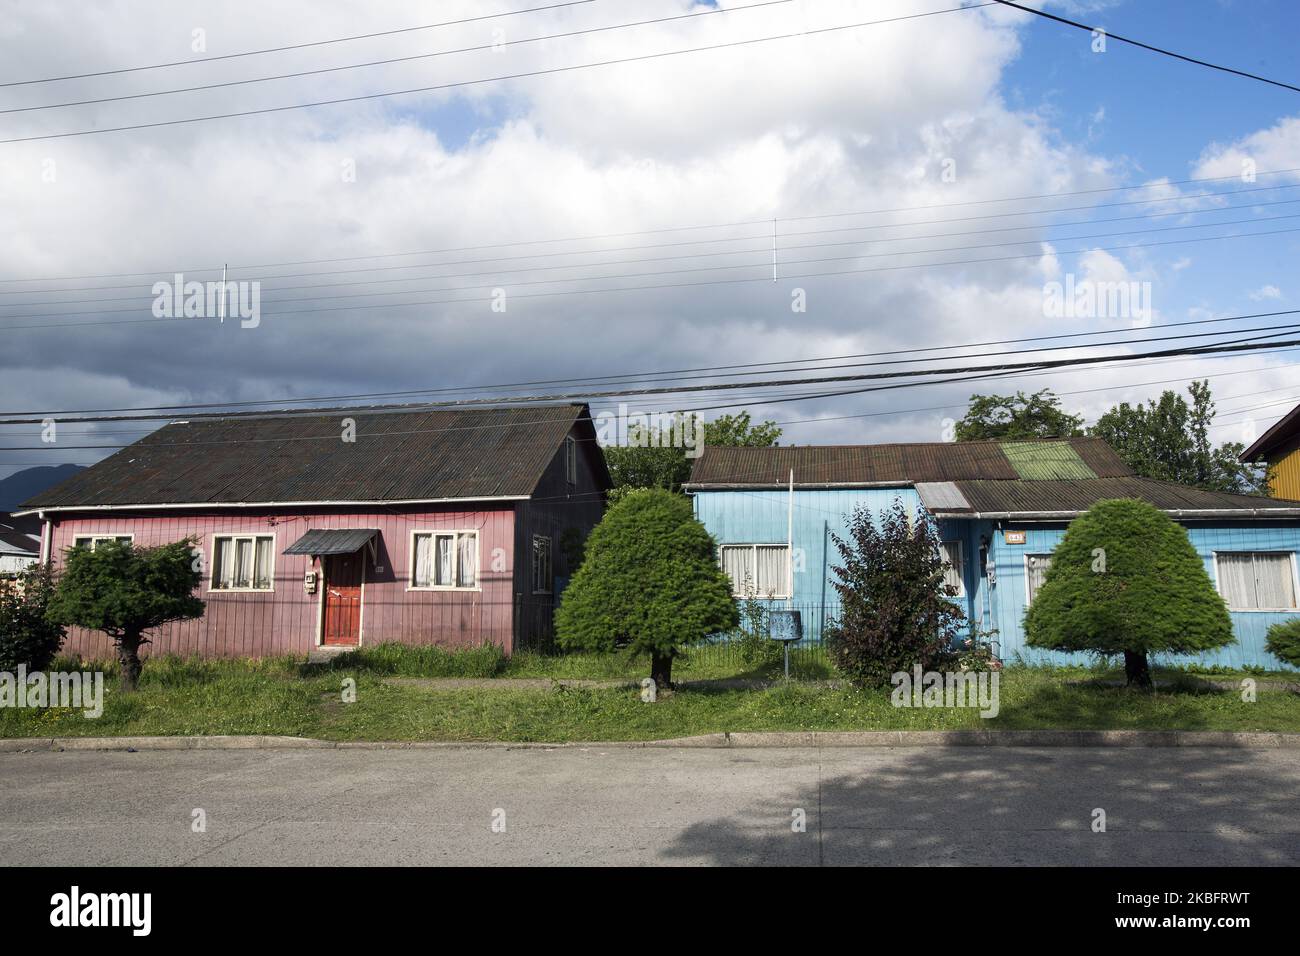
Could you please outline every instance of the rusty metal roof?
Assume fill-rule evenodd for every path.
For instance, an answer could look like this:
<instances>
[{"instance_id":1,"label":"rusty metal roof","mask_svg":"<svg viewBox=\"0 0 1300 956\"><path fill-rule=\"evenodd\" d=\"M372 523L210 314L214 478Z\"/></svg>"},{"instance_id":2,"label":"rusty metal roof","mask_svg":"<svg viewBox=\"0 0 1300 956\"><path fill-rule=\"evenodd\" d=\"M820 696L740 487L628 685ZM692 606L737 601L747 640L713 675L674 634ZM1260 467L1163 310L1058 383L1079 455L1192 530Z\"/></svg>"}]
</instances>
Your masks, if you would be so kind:
<instances>
[{"instance_id":1,"label":"rusty metal roof","mask_svg":"<svg viewBox=\"0 0 1300 956\"><path fill-rule=\"evenodd\" d=\"M1300 516L1300 502L1279 499L1211 491L1145 478L1131 476L1125 477L1066 480L1030 480L1008 481L986 480L961 481L956 484L969 507L931 510L937 516L1022 516L1026 517L1071 516L1083 512L1101 500L1124 498L1143 500L1167 512L1233 518Z\"/></svg>"},{"instance_id":2,"label":"rusty metal roof","mask_svg":"<svg viewBox=\"0 0 1300 956\"><path fill-rule=\"evenodd\" d=\"M687 490L732 487L785 487L793 468L795 487L856 486L973 480L1011 480L1060 473L1061 477L1114 477L1132 475L1132 471L1104 441L1095 437L1008 443L992 441L841 446L782 446L762 448L708 446L695 463ZM1019 468L1004 448L1004 444L1014 445Z\"/></svg>"},{"instance_id":3,"label":"rusty metal roof","mask_svg":"<svg viewBox=\"0 0 1300 956\"><path fill-rule=\"evenodd\" d=\"M430 410L335 408L304 413L173 422L23 504L27 510L142 505L368 502L529 497L575 422L595 448L595 434L586 405ZM355 420L355 441L344 441L345 419ZM608 487L608 476L598 452L597 467Z\"/></svg>"}]
</instances>

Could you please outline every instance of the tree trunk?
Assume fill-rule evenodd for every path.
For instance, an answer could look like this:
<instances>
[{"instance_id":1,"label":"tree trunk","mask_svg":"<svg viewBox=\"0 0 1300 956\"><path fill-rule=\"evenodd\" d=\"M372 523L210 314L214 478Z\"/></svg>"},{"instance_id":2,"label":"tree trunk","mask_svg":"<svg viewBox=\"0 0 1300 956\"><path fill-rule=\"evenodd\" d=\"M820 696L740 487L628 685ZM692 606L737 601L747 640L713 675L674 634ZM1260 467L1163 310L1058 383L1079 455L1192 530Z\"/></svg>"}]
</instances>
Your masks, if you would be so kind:
<instances>
[{"instance_id":1,"label":"tree trunk","mask_svg":"<svg viewBox=\"0 0 1300 956\"><path fill-rule=\"evenodd\" d=\"M120 688L123 693L132 693L137 689L142 666L139 654L139 649L142 642L140 633L128 633L122 635L118 643L118 656L120 667Z\"/></svg>"},{"instance_id":2,"label":"tree trunk","mask_svg":"<svg viewBox=\"0 0 1300 956\"><path fill-rule=\"evenodd\" d=\"M1147 656L1145 652L1124 651L1126 680L1127 686L1145 689L1150 689L1153 685L1148 665Z\"/></svg>"},{"instance_id":3,"label":"tree trunk","mask_svg":"<svg viewBox=\"0 0 1300 956\"><path fill-rule=\"evenodd\" d=\"M671 687L671 672L673 659L672 655L663 655L656 653L652 655L652 671L651 676L658 687L666 689Z\"/></svg>"}]
</instances>

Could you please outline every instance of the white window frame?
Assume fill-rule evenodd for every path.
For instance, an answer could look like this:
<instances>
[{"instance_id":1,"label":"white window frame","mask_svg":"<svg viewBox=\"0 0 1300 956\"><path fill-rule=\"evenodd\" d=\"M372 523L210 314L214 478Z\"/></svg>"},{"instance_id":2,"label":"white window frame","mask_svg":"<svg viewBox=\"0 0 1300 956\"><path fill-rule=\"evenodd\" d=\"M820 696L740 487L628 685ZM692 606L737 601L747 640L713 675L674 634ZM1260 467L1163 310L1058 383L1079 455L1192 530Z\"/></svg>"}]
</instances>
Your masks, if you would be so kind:
<instances>
[{"instance_id":1,"label":"white window frame","mask_svg":"<svg viewBox=\"0 0 1300 956\"><path fill-rule=\"evenodd\" d=\"M962 598L966 597L965 578L965 565L964 542L960 539L941 541L941 557L946 565L948 565L947 557L943 549L943 545L955 545L957 550L957 565L953 568L957 571L958 581L956 597Z\"/></svg>"},{"instance_id":2,"label":"white window frame","mask_svg":"<svg viewBox=\"0 0 1300 956\"><path fill-rule=\"evenodd\" d=\"M532 538L532 549L530 553L530 567L532 578L532 594L537 595L548 595L553 593L554 589L553 546L552 538L546 535L534 534ZM542 589L537 588L538 554L538 544L545 542L545 555L546 573L544 577L547 586Z\"/></svg>"},{"instance_id":3,"label":"white window frame","mask_svg":"<svg viewBox=\"0 0 1300 956\"><path fill-rule=\"evenodd\" d=\"M132 546L134 543L134 534L128 533L110 534L95 533L97 534L73 534L73 548L78 547L77 541L89 539L91 541L90 550L93 552L99 542L109 540L119 540L125 538Z\"/></svg>"},{"instance_id":4,"label":"white window frame","mask_svg":"<svg viewBox=\"0 0 1300 956\"><path fill-rule=\"evenodd\" d=\"M1211 551L1216 593L1223 597L1229 611L1236 613L1300 613L1300 574L1298 574L1296 552L1279 549L1255 549L1251 550L1224 549ZM1227 599L1221 590L1219 570L1219 554L1239 555L1246 554L1286 554L1290 560L1293 590L1297 603L1297 607L1275 608L1244 608L1227 605Z\"/></svg>"},{"instance_id":5,"label":"white window frame","mask_svg":"<svg viewBox=\"0 0 1300 956\"><path fill-rule=\"evenodd\" d=\"M576 485L578 476L577 461L577 440L572 436L566 436L564 440L565 473L567 484Z\"/></svg>"},{"instance_id":6,"label":"white window frame","mask_svg":"<svg viewBox=\"0 0 1300 956\"><path fill-rule=\"evenodd\" d=\"M410 532L408 546L408 568L406 576L406 591L439 591L478 592L482 590L482 556L478 529L434 529L415 529ZM458 554L457 542L461 536L473 536L475 540L474 586L425 584L421 585L415 584L416 564L416 538L423 535L453 537L453 553Z\"/></svg>"},{"instance_id":7,"label":"white window frame","mask_svg":"<svg viewBox=\"0 0 1300 956\"><path fill-rule=\"evenodd\" d=\"M229 593L255 593L260 594L275 593L275 574L277 559L276 533L251 532L245 533L231 532L225 533L213 534L209 550L210 555L207 588L210 593L224 594ZM230 541L232 545L238 540L253 540L253 580L256 580L256 543L258 539L269 539L271 543L270 571L269 576L270 587L217 587L216 583L219 570L217 559L217 542L223 540Z\"/></svg>"},{"instance_id":8,"label":"white window frame","mask_svg":"<svg viewBox=\"0 0 1300 956\"><path fill-rule=\"evenodd\" d=\"M1034 596L1030 586L1030 573L1029 562L1031 558L1044 558L1052 559L1054 552L1026 552L1023 556L1024 576L1025 586L1025 608L1027 609L1032 602Z\"/></svg>"},{"instance_id":9,"label":"white window frame","mask_svg":"<svg viewBox=\"0 0 1300 956\"><path fill-rule=\"evenodd\" d=\"M727 543L719 545L717 558L719 568L725 571L725 564L723 560L723 550L735 548L750 548L753 552L753 567L757 569L757 549L761 547L766 548L779 548L787 551L787 572L782 581L780 590L769 594L759 589L757 580L754 584L754 594L750 596L740 589L743 584L732 581L732 598L744 598L749 597L762 600L790 600L792 596L787 591L790 585L790 563L792 559L792 551L788 542L755 542L753 543Z\"/></svg>"}]
</instances>

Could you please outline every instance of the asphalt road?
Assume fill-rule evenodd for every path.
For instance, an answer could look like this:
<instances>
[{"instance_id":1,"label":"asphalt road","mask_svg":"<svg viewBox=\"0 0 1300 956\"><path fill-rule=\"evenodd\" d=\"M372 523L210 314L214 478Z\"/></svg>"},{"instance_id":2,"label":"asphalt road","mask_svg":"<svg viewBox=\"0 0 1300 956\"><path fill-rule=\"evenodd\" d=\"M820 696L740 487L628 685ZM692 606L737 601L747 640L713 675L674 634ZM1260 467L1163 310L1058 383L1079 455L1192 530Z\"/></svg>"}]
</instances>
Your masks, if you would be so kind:
<instances>
[{"instance_id":1,"label":"asphalt road","mask_svg":"<svg viewBox=\"0 0 1300 956\"><path fill-rule=\"evenodd\" d=\"M1295 865L1300 863L1300 751L1105 748L1049 749L971 747L884 749L525 749L80 752L0 754L0 865L416 864L1177 865ZM1106 813L1106 832L1092 830L1096 809ZM195 810L202 810L207 829L195 833ZM807 826L796 832L799 810Z\"/></svg>"}]
</instances>

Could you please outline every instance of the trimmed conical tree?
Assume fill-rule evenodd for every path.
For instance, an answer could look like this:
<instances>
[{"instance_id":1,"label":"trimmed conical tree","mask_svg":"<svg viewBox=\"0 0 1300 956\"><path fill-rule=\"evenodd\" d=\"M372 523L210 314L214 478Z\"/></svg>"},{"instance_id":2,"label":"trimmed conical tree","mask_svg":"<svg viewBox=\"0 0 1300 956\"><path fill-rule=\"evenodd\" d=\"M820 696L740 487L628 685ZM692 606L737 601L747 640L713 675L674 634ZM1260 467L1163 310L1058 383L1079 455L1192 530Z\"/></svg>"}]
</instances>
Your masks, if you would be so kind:
<instances>
[{"instance_id":1,"label":"trimmed conical tree","mask_svg":"<svg viewBox=\"0 0 1300 956\"><path fill-rule=\"evenodd\" d=\"M1063 651L1091 651L1105 655L1124 654L1127 683L1134 686L1151 686L1147 655L1152 652L1195 653L1225 646L1235 641L1225 602L1216 591L1185 530L1153 505L1137 500L1119 499L1099 502L1071 523L1052 557L1045 581L1026 613L1024 622L1028 646Z\"/></svg>"},{"instance_id":2,"label":"trimmed conical tree","mask_svg":"<svg viewBox=\"0 0 1300 956\"><path fill-rule=\"evenodd\" d=\"M556 616L557 640L565 648L604 651L623 649L632 654L650 654L653 679L661 686L670 685L672 661L688 645L704 640L708 635L734 628L740 622L729 579L717 565L714 540L693 514L688 498L662 490L634 490L612 506L587 540L584 561L565 591Z\"/></svg>"}]
</instances>

